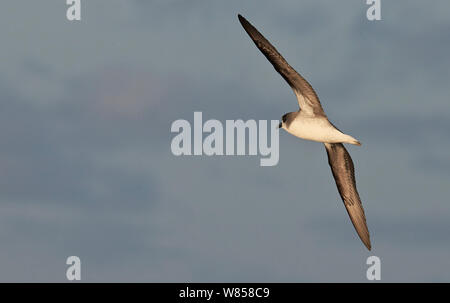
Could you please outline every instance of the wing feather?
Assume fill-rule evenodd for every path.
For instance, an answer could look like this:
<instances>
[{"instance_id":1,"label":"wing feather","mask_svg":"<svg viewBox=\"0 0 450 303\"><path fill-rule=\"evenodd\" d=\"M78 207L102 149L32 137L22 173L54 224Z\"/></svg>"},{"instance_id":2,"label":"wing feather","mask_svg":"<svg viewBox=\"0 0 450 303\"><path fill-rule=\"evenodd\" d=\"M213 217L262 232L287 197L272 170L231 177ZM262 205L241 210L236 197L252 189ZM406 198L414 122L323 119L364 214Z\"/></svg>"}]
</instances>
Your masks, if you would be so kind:
<instances>
[{"instance_id":1,"label":"wing feather","mask_svg":"<svg viewBox=\"0 0 450 303\"><path fill-rule=\"evenodd\" d=\"M271 63L279 74L283 77L293 90L296 95L301 110L312 115L326 116L316 93L310 84L298 73L293 69L276 49L261 33L242 16L238 15L240 23L258 48Z\"/></svg>"},{"instance_id":2,"label":"wing feather","mask_svg":"<svg viewBox=\"0 0 450 303\"><path fill-rule=\"evenodd\" d=\"M353 161L342 143L338 143L336 144L324 143L327 151L328 161L340 195L343 201L354 227L365 246L371 251L371 246L370 237L367 225L364 211L356 186Z\"/></svg>"}]
</instances>

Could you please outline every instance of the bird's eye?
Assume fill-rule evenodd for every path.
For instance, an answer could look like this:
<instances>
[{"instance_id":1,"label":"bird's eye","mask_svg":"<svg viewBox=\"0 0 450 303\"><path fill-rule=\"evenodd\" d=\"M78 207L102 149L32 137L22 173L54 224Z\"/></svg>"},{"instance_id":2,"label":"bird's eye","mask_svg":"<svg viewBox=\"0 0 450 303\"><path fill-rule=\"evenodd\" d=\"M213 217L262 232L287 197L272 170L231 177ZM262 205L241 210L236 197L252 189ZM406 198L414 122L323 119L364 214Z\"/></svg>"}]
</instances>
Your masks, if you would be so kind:
<instances>
[{"instance_id":1,"label":"bird's eye","mask_svg":"<svg viewBox=\"0 0 450 303\"><path fill-rule=\"evenodd\" d=\"M282 117L282 121L285 122L286 122L286 115L283 115Z\"/></svg>"}]
</instances>

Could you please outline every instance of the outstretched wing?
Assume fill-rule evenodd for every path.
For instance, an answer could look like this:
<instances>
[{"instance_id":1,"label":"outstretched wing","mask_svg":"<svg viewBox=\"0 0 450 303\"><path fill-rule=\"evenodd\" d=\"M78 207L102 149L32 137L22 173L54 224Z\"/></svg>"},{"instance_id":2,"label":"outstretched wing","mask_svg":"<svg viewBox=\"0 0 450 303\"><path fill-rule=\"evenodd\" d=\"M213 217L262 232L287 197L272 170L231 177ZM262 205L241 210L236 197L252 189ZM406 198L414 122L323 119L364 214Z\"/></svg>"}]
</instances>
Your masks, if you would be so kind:
<instances>
[{"instance_id":1,"label":"outstretched wing","mask_svg":"<svg viewBox=\"0 0 450 303\"><path fill-rule=\"evenodd\" d=\"M259 49L271 63L275 69L287 82L293 90L297 97L301 110L313 116L317 115L322 116L326 116L321 105L318 97L311 85L299 74L291 67L271 43L254 27L242 16L238 15L240 23Z\"/></svg>"},{"instance_id":2,"label":"outstretched wing","mask_svg":"<svg viewBox=\"0 0 450 303\"><path fill-rule=\"evenodd\" d=\"M354 227L365 246L370 250L371 250L370 236L366 222L365 214L361 202L356 186L353 161L344 146L340 143L334 144L324 143L327 151L328 161L340 195L343 201Z\"/></svg>"}]
</instances>

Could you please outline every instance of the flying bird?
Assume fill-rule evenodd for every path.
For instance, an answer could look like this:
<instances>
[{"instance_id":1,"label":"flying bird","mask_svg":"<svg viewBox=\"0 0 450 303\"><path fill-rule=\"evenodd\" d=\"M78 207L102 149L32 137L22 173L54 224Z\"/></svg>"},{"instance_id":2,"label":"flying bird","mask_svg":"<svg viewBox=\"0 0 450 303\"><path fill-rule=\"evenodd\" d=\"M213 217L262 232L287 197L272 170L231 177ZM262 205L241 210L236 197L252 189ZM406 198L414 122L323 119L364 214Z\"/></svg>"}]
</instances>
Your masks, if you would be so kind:
<instances>
[{"instance_id":1,"label":"flying bird","mask_svg":"<svg viewBox=\"0 0 450 303\"><path fill-rule=\"evenodd\" d=\"M294 92L298 100L299 110L295 112L291 112L283 115L278 128L284 129L289 133L295 136L303 139L315 141L323 143L327 152L328 161L340 195L348 213L352 223L362 241L369 251L371 248L371 242L364 211L356 186L353 162L343 143L347 143L360 146L361 144L358 140L349 135L342 132L333 125L328 119L323 109L316 93L310 84L298 73L293 69L276 49L259 31L242 16L238 15L239 20L242 26L258 48L270 62L278 73L285 79Z\"/></svg>"}]
</instances>

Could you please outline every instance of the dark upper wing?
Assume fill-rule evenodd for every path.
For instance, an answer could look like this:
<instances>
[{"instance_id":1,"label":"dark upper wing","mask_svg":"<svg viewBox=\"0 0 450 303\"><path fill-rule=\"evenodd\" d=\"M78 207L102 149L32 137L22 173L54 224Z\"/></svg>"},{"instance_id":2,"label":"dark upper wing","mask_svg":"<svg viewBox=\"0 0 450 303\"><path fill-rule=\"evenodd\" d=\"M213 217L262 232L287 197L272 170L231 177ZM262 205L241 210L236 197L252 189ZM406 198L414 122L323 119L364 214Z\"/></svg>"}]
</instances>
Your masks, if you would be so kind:
<instances>
[{"instance_id":1,"label":"dark upper wing","mask_svg":"<svg viewBox=\"0 0 450 303\"><path fill-rule=\"evenodd\" d=\"M239 20L245 30L259 49L271 63L277 71L287 82L293 90L297 97L301 110L312 115L318 115L325 116L325 114L316 93L309 83L291 67L281 55L259 31L248 22L245 18L240 15L238 15Z\"/></svg>"},{"instance_id":2,"label":"dark upper wing","mask_svg":"<svg viewBox=\"0 0 450 303\"><path fill-rule=\"evenodd\" d=\"M356 186L353 161L344 146L340 143L336 144L324 143L327 151L329 164L331 168L338 190L353 224L360 238L366 247L370 250L371 248L370 237L363 208L361 202Z\"/></svg>"}]
</instances>

